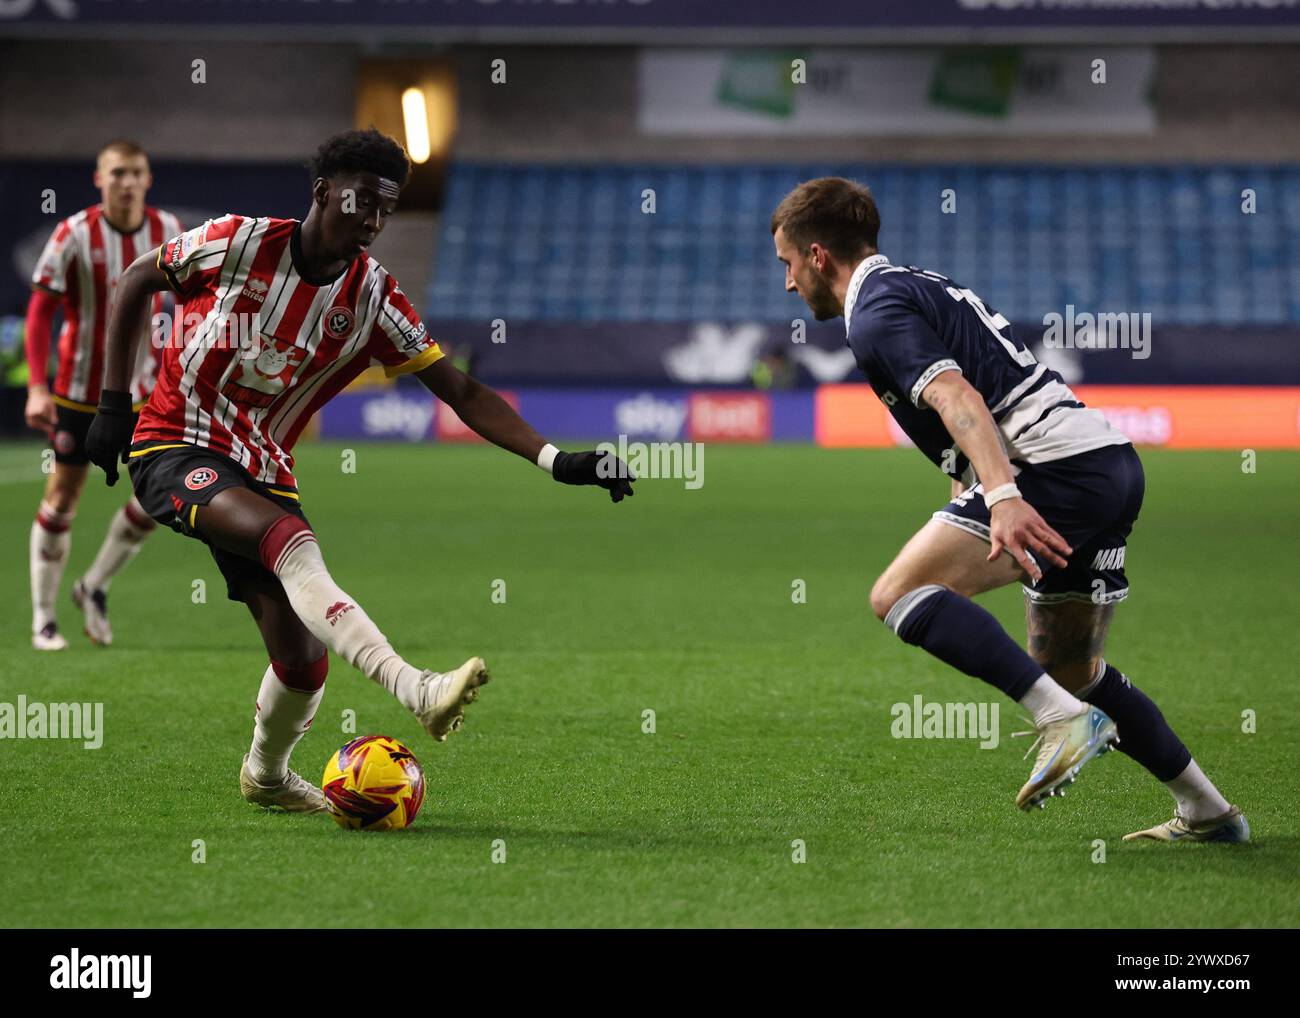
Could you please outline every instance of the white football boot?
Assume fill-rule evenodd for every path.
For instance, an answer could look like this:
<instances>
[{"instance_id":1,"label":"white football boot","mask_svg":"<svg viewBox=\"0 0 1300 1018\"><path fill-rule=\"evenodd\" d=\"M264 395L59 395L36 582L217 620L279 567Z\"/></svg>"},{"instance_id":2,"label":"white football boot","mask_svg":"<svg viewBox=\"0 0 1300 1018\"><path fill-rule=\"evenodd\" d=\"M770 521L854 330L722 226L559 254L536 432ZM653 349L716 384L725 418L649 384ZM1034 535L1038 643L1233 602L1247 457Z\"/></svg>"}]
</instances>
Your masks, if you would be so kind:
<instances>
[{"instance_id":1,"label":"white football boot","mask_svg":"<svg viewBox=\"0 0 1300 1018\"><path fill-rule=\"evenodd\" d=\"M1225 814L1207 821L1190 822L1176 812L1172 819L1150 829L1134 832L1124 836L1123 841L1149 840L1169 843L1178 841L1203 842L1247 843L1250 839L1250 827L1240 808L1234 805Z\"/></svg>"},{"instance_id":2,"label":"white football boot","mask_svg":"<svg viewBox=\"0 0 1300 1018\"><path fill-rule=\"evenodd\" d=\"M37 650L44 651L59 651L67 648L68 644L66 639L59 631L56 623L52 621L45 624L42 629L32 634L32 647Z\"/></svg>"},{"instance_id":3,"label":"white football boot","mask_svg":"<svg viewBox=\"0 0 1300 1018\"><path fill-rule=\"evenodd\" d=\"M478 698L478 687L488 682L490 677L483 659L473 656L453 672L445 673L425 671L422 676L420 690L420 708L414 711L420 723L435 741L444 742L449 734L458 731L463 723L464 707Z\"/></svg>"},{"instance_id":4,"label":"white football boot","mask_svg":"<svg viewBox=\"0 0 1300 1018\"><path fill-rule=\"evenodd\" d=\"M1039 745L1039 751L1032 774L1017 796L1017 806L1024 811L1037 806L1044 808L1048 798L1065 795L1065 786L1074 782L1079 772L1088 761L1113 748L1118 739L1117 727L1105 712L1085 703L1085 710L1073 717L1050 723L1037 729L1038 738L1025 755ZM1012 733L1018 735L1032 733Z\"/></svg>"},{"instance_id":5,"label":"white football boot","mask_svg":"<svg viewBox=\"0 0 1300 1018\"><path fill-rule=\"evenodd\" d=\"M251 775L248 768L249 755L245 754L240 773L240 789L246 801L259 806L279 808L288 812L314 813L324 811L326 807L323 791L291 770L287 770L284 779L273 785L264 785L256 781Z\"/></svg>"},{"instance_id":6,"label":"white football boot","mask_svg":"<svg viewBox=\"0 0 1300 1018\"><path fill-rule=\"evenodd\" d=\"M107 594L102 590L89 590L81 578L74 583L72 590L72 599L77 608L84 614L84 632L94 644L105 647L111 645L113 637L107 614Z\"/></svg>"}]
</instances>

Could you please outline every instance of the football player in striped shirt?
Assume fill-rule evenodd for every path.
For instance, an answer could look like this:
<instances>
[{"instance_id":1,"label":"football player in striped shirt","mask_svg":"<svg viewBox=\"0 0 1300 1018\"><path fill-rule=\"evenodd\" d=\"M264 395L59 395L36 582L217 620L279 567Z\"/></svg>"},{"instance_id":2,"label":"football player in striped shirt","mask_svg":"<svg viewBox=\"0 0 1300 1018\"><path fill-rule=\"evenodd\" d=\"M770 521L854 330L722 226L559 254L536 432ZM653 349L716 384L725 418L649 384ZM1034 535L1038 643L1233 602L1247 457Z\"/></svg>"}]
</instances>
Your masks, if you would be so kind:
<instances>
[{"instance_id":1,"label":"football player in striped shirt","mask_svg":"<svg viewBox=\"0 0 1300 1018\"><path fill-rule=\"evenodd\" d=\"M968 289L937 273L892 263L876 250L880 216L868 189L838 177L803 182L781 201L770 220L776 253L786 269L786 290L798 292L820 320L844 316L849 349L904 434L951 479L951 500L909 541L875 583L870 598L875 614L906 643L922 647L945 663L995 686L1030 712L1039 737L1036 763L1016 802L1024 810L1063 792L1086 763L1115 743L1168 788L1176 802L1174 819L1125 839L1245 842L1250 837L1246 819L1206 777L1153 702L1101 655L1115 605L1129 593L1123 565L1128 537L1143 502L1144 474L1133 445L1096 410L1087 408L1056 373L1036 361L1004 318ZM1026 601L1029 651L1023 650L972 596L1021 581Z\"/></svg>"},{"instance_id":2,"label":"football player in striped shirt","mask_svg":"<svg viewBox=\"0 0 1300 1018\"><path fill-rule=\"evenodd\" d=\"M32 644L38 650L62 650L68 645L57 624L55 603L70 549L70 529L87 475L86 436L99 399L104 360L104 336L118 278L136 258L181 231L177 217L144 203L152 181L147 154L134 142L123 140L107 144L98 155L93 179L102 201L62 220L51 235L34 270L25 330L29 377L26 424L47 434L53 447L54 462L31 533L29 549L33 613ZM155 525L133 496L114 514L101 547L88 571L73 583L72 599L84 615L84 630L94 644L108 646L113 640L107 613L107 594L111 581L134 556ZM150 394L156 369L156 353L151 343L141 343L132 365L129 390L134 410L142 406ZM56 376L51 390L47 375L53 316L61 308L63 323L58 345ZM159 295L152 306L155 313L162 306Z\"/></svg>"},{"instance_id":3,"label":"football player in striped shirt","mask_svg":"<svg viewBox=\"0 0 1300 1018\"><path fill-rule=\"evenodd\" d=\"M287 768L291 752L313 718L322 695L329 649L394 695L438 742L456 730L489 673L479 656L444 674L406 662L357 602L333 580L304 513L293 468L292 447L313 413L374 361L391 376L412 373L479 435L523 457L563 483L602 486L616 503L632 492L630 473L617 457L562 452L546 442L494 391L456 369L435 342L393 277L367 253L394 211L410 165L401 146L375 130L346 132L326 140L311 162L311 206L304 220L224 216L174 238L133 264L123 277L109 330L104 388L89 440L90 457L115 483L119 456L128 464L139 500L152 518L207 544L226 580L229 597L248 605L270 659L258 693L253 743L240 771L241 792L249 802L307 813L324 809L322 791ZM136 322L153 294L168 288L176 292L178 332L165 347L158 384L133 433L127 384Z\"/></svg>"}]
</instances>

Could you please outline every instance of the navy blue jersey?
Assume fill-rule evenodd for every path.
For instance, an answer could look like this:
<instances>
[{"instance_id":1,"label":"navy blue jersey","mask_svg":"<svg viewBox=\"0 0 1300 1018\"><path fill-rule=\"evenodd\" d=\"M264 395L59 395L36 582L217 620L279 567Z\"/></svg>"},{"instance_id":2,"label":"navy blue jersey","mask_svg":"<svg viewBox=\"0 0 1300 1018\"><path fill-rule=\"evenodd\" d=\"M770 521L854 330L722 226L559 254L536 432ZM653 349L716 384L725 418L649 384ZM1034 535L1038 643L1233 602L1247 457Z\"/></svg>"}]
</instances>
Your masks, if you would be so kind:
<instances>
[{"instance_id":1,"label":"navy blue jersey","mask_svg":"<svg viewBox=\"0 0 1300 1018\"><path fill-rule=\"evenodd\" d=\"M900 428L930 460L951 475L973 482L969 461L957 446L937 412L923 402L920 395L933 379L945 371L959 371L981 396L1000 429L1010 460L1025 463L1049 462L1105 446L1128 443L1127 437L1109 425L1099 411L1087 409L1056 372L1037 362L1030 350L1016 337L1007 319L984 303L976 294L942 275L911 266L892 266L883 254L866 258L855 270L844 302L848 345L877 395L884 402Z\"/></svg>"}]
</instances>

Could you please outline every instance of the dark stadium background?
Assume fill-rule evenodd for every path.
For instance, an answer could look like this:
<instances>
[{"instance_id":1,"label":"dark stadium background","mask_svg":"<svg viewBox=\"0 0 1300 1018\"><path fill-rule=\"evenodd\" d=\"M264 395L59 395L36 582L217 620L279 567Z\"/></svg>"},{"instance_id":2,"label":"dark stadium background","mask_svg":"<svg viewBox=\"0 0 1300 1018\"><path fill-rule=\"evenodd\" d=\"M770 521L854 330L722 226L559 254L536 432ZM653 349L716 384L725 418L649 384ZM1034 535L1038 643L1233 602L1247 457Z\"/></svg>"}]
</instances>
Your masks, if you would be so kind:
<instances>
[{"instance_id":1,"label":"dark stadium background","mask_svg":"<svg viewBox=\"0 0 1300 1018\"><path fill-rule=\"evenodd\" d=\"M489 383L508 389L542 431L577 440L616 432L663 440L807 441L843 429L816 384L860 381L843 347L840 323L809 324L803 344L791 342L793 320L808 317L802 303L783 292L766 225L772 205L795 181L828 171L859 177L875 189L883 211L882 249L895 260L945 271L1004 312L1072 384L1113 386L1300 385L1300 133L1295 130L1300 82L1295 10L1194 8L1157 13L1110 4L1061 12L974 2L797 5L724 3L498 4L192 3L28 3L4 15L0 176L7 211L0 226L0 309L10 386L24 380L18 350L27 274L52 224L36 195L55 187L61 216L94 200L89 163L98 144L117 135L138 139L154 158L152 201L194 220L227 211L302 216L305 156L330 131L374 122L405 140L400 90L422 87L434 146L378 250L442 341ZM1143 387L1093 395L1148 443L1297 446L1293 389L1250 429L1212 434L1223 407L1211 393L1185 404ZM377 388L368 377L321 415L323 434L334 438L454 439L459 431L421 389ZM1041 351L1042 315L1064 310L1151 313L1153 355L1137 360L1124 351ZM825 442L890 444L882 413L871 406L872 423ZM682 72L670 61L690 52L718 55L718 65ZM11 391L3 415L8 435L21 433L20 402ZM1109 62L1106 84L1079 83L1097 56ZM783 87L792 58L807 60L806 84ZM699 116L673 126L673 88ZM955 196L956 214L940 211L945 188ZM642 211L646 188L655 191L655 214ZM1255 213L1242 213L1245 190L1255 193Z\"/></svg>"}]
</instances>

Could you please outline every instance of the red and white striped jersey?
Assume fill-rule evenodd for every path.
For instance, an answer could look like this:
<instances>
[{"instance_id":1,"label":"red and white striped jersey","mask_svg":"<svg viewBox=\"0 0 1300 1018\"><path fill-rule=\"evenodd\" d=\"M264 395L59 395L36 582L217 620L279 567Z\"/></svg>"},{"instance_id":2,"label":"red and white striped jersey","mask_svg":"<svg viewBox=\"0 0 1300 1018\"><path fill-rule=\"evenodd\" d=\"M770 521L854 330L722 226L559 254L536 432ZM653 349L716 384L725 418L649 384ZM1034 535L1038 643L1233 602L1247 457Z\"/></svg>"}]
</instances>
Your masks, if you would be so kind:
<instances>
[{"instance_id":1,"label":"red and white striped jersey","mask_svg":"<svg viewBox=\"0 0 1300 1018\"><path fill-rule=\"evenodd\" d=\"M314 413L374 361L382 365L389 376L420 370L444 356L394 278L370 256L358 257L335 280L309 280L301 275L297 219L247 218L230 213L166 242L158 262L178 296L177 329L163 351L159 380L134 432L135 443L184 442L226 455L263 483L293 487L291 447Z\"/></svg>"},{"instance_id":2,"label":"red and white striped jersey","mask_svg":"<svg viewBox=\"0 0 1300 1018\"><path fill-rule=\"evenodd\" d=\"M181 231L181 224L172 213L146 206L141 226L132 233L121 232L108 221L100 204L79 211L60 222L47 242L34 271L31 284L62 296L63 324L58 346L58 367L52 391L57 400L92 412L99 400L104 364L104 339L118 278L133 261ZM132 400L138 403L148 398L156 376L158 352L146 336L137 341L137 354L131 382ZM163 300L160 294L153 303L151 314L160 312Z\"/></svg>"}]
</instances>

